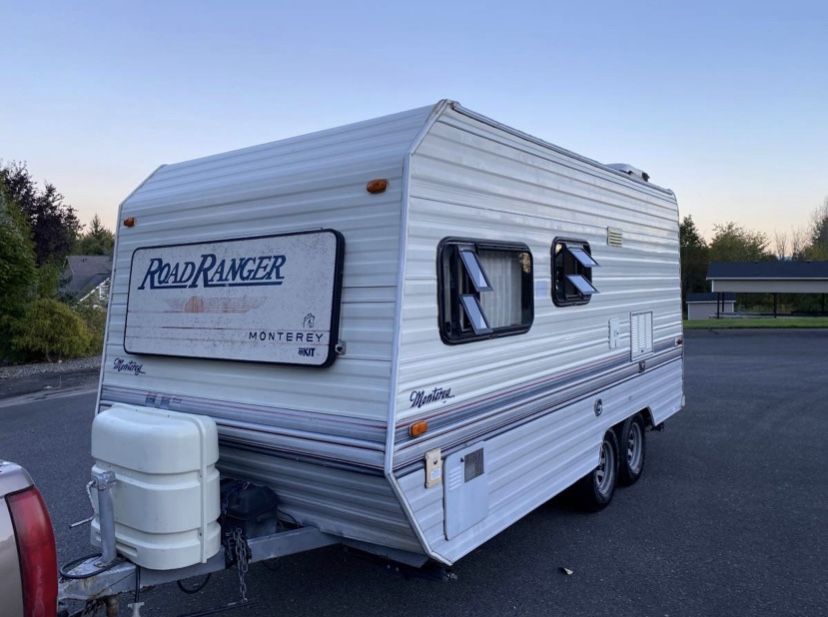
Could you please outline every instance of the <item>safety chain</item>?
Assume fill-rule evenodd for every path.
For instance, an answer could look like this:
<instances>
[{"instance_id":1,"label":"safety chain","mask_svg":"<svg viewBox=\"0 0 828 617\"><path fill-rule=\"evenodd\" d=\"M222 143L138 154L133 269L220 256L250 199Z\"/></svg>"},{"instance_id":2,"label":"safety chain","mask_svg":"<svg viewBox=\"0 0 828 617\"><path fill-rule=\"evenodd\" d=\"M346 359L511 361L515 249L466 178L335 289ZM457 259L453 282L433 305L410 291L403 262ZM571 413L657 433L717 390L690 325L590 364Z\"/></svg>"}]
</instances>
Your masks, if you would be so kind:
<instances>
[{"instance_id":1,"label":"safety chain","mask_svg":"<svg viewBox=\"0 0 828 617\"><path fill-rule=\"evenodd\" d=\"M104 606L105 602L102 598L92 600L88 600L85 604L83 609L79 613L75 613L75 615L79 615L82 617L93 616L97 614L98 610Z\"/></svg>"},{"instance_id":2,"label":"safety chain","mask_svg":"<svg viewBox=\"0 0 828 617\"><path fill-rule=\"evenodd\" d=\"M247 587L245 578L249 569L249 558L247 544L240 527L235 527L232 533L237 570L239 582L239 590L242 603L248 603L247 592Z\"/></svg>"},{"instance_id":3,"label":"safety chain","mask_svg":"<svg viewBox=\"0 0 828 617\"><path fill-rule=\"evenodd\" d=\"M242 604L248 602L247 593L246 576L249 569L249 549L242 527L234 527L232 531L228 530L224 532L226 544L225 548L228 564L234 561L236 566L239 583L239 590ZM235 495L249 487L250 483L245 481L238 483L226 493L221 505L222 518L226 521L230 502Z\"/></svg>"}]
</instances>

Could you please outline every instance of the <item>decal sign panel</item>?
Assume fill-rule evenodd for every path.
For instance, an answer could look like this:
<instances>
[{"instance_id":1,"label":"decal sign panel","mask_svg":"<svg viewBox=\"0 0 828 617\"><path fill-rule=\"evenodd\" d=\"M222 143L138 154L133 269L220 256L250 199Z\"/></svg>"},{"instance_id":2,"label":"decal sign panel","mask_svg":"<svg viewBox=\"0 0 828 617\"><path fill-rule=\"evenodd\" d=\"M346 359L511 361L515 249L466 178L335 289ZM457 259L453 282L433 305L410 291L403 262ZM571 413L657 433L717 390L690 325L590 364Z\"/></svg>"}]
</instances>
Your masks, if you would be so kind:
<instances>
[{"instance_id":1,"label":"decal sign panel","mask_svg":"<svg viewBox=\"0 0 828 617\"><path fill-rule=\"evenodd\" d=\"M181 245L139 248L133 253L128 294L124 346L128 353L320 366L332 363L337 339L343 245L341 234L331 230Z\"/></svg>"}]
</instances>

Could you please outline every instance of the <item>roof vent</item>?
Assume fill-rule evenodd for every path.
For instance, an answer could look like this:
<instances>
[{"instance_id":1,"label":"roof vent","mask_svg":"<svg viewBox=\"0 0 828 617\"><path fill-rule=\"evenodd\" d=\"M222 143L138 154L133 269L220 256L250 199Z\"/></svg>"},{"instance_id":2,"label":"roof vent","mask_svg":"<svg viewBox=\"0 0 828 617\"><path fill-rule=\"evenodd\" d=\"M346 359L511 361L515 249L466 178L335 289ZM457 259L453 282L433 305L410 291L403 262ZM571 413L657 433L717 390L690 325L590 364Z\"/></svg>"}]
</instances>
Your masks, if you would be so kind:
<instances>
[{"instance_id":1,"label":"roof vent","mask_svg":"<svg viewBox=\"0 0 828 617\"><path fill-rule=\"evenodd\" d=\"M605 166L620 172L640 179L645 182L649 182L650 175L644 171L628 164L620 163L608 164Z\"/></svg>"}]
</instances>

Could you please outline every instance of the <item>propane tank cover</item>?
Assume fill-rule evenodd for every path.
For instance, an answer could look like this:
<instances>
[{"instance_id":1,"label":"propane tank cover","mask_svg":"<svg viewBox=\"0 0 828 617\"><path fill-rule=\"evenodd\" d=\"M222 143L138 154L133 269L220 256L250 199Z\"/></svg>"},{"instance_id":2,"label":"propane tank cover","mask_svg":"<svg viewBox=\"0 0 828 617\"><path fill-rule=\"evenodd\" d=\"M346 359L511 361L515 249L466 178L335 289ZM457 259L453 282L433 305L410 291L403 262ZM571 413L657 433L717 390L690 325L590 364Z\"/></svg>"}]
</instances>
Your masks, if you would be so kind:
<instances>
[{"instance_id":1,"label":"propane tank cover","mask_svg":"<svg viewBox=\"0 0 828 617\"><path fill-rule=\"evenodd\" d=\"M93 472L111 471L115 473L116 481L112 494L115 523L116 548L119 554L142 567L161 570L174 569L205 562L220 550L220 479L216 464L218 460L218 435L215 423L210 417L118 403L98 414L92 425L92 455L95 460ZM100 527L97 512L91 528L92 544L100 544Z\"/></svg>"}]
</instances>

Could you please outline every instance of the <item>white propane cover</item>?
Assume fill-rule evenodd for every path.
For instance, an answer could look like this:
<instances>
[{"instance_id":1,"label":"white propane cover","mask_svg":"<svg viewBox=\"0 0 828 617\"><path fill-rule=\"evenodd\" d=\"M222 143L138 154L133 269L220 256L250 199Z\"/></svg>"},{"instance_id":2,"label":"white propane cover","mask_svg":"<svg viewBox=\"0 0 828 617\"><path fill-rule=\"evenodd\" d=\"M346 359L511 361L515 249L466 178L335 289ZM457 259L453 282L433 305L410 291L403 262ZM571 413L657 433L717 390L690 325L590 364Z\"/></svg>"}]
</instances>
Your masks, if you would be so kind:
<instances>
[{"instance_id":1,"label":"white propane cover","mask_svg":"<svg viewBox=\"0 0 828 617\"><path fill-rule=\"evenodd\" d=\"M125 404L116 404L98 414L92 425L92 455L95 460L93 471L113 471L117 481L112 489L117 552L136 564L149 569L164 570L185 567L206 561L220 550L220 477L215 465L218 460L218 436L215 422L209 417ZM100 545L100 527L96 512L91 533L93 544Z\"/></svg>"}]
</instances>

